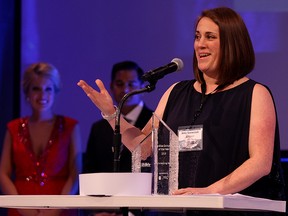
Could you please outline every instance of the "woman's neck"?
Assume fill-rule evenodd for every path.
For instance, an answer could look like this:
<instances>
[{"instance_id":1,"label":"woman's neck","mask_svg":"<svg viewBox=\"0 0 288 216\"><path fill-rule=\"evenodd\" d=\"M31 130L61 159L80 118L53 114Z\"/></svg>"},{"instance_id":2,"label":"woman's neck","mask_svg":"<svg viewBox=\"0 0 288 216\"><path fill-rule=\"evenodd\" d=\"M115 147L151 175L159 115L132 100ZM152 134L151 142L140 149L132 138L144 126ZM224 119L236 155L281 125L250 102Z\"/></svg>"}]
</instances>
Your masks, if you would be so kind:
<instances>
[{"instance_id":1,"label":"woman's neck","mask_svg":"<svg viewBox=\"0 0 288 216\"><path fill-rule=\"evenodd\" d=\"M33 112L31 116L30 117L30 121L33 122L49 121L52 121L53 120L55 115L54 114L54 113L50 111L48 112Z\"/></svg>"},{"instance_id":2,"label":"woman's neck","mask_svg":"<svg viewBox=\"0 0 288 216\"><path fill-rule=\"evenodd\" d=\"M208 93L208 94L214 91L218 86L217 81L218 81L216 76L208 76L207 74L203 73L203 77L205 81L206 85L206 93Z\"/></svg>"}]
</instances>

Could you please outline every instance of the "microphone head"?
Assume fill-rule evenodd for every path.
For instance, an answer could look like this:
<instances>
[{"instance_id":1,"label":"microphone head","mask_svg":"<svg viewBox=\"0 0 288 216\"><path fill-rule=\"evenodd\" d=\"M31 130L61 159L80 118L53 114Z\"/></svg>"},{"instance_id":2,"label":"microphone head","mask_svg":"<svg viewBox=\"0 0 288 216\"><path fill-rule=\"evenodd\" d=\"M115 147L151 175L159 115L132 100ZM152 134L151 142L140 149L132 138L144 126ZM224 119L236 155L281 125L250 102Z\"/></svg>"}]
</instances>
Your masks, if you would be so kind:
<instances>
[{"instance_id":1,"label":"microphone head","mask_svg":"<svg viewBox=\"0 0 288 216\"><path fill-rule=\"evenodd\" d=\"M171 62L175 63L177 66L177 70L175 71L179 71L183 69L184 65L184 64L182 60L178 58L174 58Z\"/></svg>"}]
</instances>

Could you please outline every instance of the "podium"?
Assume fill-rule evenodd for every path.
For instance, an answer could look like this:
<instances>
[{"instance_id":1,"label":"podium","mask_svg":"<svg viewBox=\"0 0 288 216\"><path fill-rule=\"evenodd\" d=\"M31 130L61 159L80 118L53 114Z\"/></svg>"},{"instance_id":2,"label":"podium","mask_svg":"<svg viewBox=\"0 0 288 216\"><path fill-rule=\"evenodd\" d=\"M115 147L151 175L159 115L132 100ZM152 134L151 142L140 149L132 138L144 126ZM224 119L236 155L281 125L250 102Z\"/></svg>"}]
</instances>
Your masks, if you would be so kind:
<instances>
[{"instance_id":1,"label":"podium","mask_svg":"<svg viewBox=\"0 0 288 216\"><path fill-rule=\"evenodd\" d=\"M108 196L102 195L101 197L93 196L67 195L0 195L0 207L5 208L16 208L45 209L50 209L54 208L63 209L119 209L124 208L146 210L144 209L169 211L172 210L182 211L191 210L212 210L255 211L263 211L286 212L286 201L278 201L247 196L239 194L229 195L224 195L213 194L209 195L160 195L134 196Z\"/></svg>"}]
</instances>

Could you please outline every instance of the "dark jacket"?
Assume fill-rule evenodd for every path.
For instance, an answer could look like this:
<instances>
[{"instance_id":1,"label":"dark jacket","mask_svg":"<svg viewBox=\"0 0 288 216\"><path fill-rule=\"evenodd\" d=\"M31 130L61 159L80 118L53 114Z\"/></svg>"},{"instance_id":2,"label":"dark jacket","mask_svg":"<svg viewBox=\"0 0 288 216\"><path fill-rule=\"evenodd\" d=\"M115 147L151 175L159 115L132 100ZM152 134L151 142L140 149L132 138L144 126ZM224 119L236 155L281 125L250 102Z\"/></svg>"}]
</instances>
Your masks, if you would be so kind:
<instances>
[{"instance_id":1,"label":"dark jacket","mask_svg":"<svg viewBox=\"0 0 288 216\"><path fill-rule=\"evenodd\" d=\"M83 173L109 172L113 172L113 165L114 153L112 152L113 140L114 131L106 120L102 119L102 120L96 122L92 125L87 145L86 151L83 157ZM120 166L119 171L122 172L131 172L131 153L123 144L123 149L121 152L120 162ZM144 106L135 124L135 126L141 129L144 127L152 115L152 111L144 105Z\"/></svg>"}]
</instances>

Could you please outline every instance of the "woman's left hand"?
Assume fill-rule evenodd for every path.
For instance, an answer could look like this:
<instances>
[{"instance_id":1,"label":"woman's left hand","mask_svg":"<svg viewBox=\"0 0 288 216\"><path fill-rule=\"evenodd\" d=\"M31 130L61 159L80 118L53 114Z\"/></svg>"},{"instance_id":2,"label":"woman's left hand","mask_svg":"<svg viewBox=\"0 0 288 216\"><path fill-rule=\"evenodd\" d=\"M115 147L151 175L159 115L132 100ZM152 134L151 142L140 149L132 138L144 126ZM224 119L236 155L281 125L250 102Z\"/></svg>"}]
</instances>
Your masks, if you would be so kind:
<instances>
[{"instance_id":1,"label":"woman's left hand","mask_svg":"<svg viewBox=\"0 0 288 216\"><path fill-rule=\"evenodd\" d=\"M201 188L195 188L189 187L187 188L183 188L176 190L171 194L174 195L186 195L201 194L211 194L211 190L210 193L207 187Z\"/></svg>"}]
</instances>

